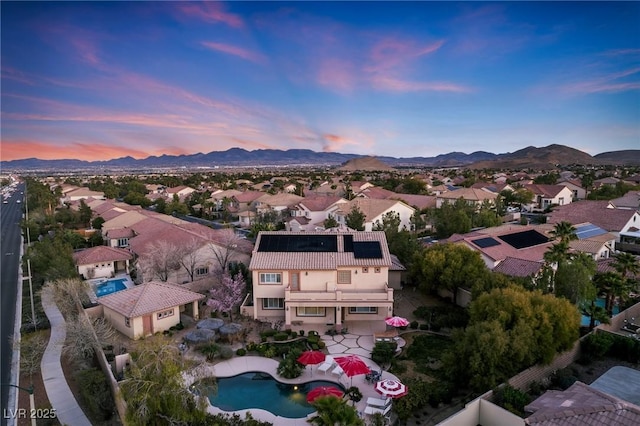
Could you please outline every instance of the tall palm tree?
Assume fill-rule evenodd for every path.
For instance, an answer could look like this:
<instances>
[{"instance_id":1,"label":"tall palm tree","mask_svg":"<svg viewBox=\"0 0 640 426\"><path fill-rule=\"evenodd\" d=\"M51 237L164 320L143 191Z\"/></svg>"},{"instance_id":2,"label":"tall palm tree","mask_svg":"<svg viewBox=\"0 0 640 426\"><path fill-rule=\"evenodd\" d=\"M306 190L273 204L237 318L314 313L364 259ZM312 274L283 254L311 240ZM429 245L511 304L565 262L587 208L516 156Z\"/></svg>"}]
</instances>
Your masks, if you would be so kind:
<instances>
[{"instance_id":1,"label":"tall palm tree","mask_svg":"<svg viewBox=\"0 0 640 426\"><path fill-rule=\"evenodd\" d=\"M625 301L629 296L629 282L622 277L618 272L605 272L607 273L597 274L594 280L594 282L600 291L605 293L605 308L610 316L612 313L614 302L616 297L619 297Z\"/></svg>"},{"instance_id":2,"label":"tall palm tree","mask_svg":"<svg viewBox=\"0 0 640 426\"><path fill-rule=\"evenodd\" d=\"M312 404L317 411L316 415L308 419L307 422L319 426L364 426L364 421L358 415L356 409L348 405L346 400L331 396L325 396L316 398Z\"/></svg>"},{"instance_id":3,"label":"tall palm tree","mask_svg":"<svg viewBox=\"0 0 640 426\"><path fill-rule=\"evenodd\" d=\"M630 253L624 252L620 252L613 255L614 259L615 259L612 265L625 279L629 279L629 274L634 276L640 272L640 262L636 256Z\"/></svg>"},{"instance_id":4,"label":"tall palm tree","mask_svg":"<svg viewBox=\"0 0 640 426\"><path fill-rule=\"evenodd\" d=\"M549 264L558 264L562 261L566 260L568 256L568 250L569 248L568 243L560 242L551 246L544 254L544 260Z\"/></svg>"},{"instance_id":5,"label":"tall palm tree","mask_svg":"<svg viewBox=\"0 0 640 426\"><path fill-rule=\"evenodd\" d=\"M589 330L591 331L595 326L596 321L600 323L609 324L610 322L610 318L605 308L597 305L593 299L590 303L587 303L582 306L582 310L584 314L590 317Z\"/></svg>"},{"instance_id":6,"label":"tall palm tree","mask_svg":"<svg viewBox=\"0 0 640 426\"><path fill-rule=\"evenodd\" d=\"M576 229L571 223L566 221L563 221L556 224L550 234L557 240L568 245L569 242L577 239Z\"/></svg>"}]
</instances>

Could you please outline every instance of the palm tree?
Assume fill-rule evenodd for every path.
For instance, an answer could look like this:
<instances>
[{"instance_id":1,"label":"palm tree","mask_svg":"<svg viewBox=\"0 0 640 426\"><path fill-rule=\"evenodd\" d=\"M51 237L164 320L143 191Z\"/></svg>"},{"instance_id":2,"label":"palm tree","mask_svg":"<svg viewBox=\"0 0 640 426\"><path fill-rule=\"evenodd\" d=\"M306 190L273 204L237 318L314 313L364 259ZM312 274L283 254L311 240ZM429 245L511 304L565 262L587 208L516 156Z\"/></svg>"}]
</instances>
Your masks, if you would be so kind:
<instances>
[{"instance_id":1,"label":"palm tree","mask_svg":"<svg viewBox=\"0 0 640 426\"><path fill-rule=\"evenodd\" d=\"M550 234L557 240L568 245L569 242L577 239L576 229L571 223L566 221L563 221L556 224Z\"/></svg>"},{"instance_id":2,"label":"palm tree","mask_svg":"<svg viewBox=\"0 0 640 426\"><path fill-rule=\"evenodd\" d=\"M544 260L549 264L558 264L562 261L566 260L568 256L568 250L569 248L568 243L560 242L551 246L544 254Z\"/></svg>"},{"instance_id":3,"label":"palm tree","mask_svg":"<svg viewBox=\"0 0 640 426\"><path fill-rule=\"evenodd\" d=\"M316 415L307 420L309 423L320 426L364 426L364 422L358 415L357 411L352 407L348 405L346 400L338 398L334 396L322 396L314 400L312 404L317 411Z\"/></svg>"},{"instance_id":4,"label":"palm tree","mask_svg":"<svg viewBox=\"0 0 640 426\"><path fill-rule=\"evenodd\" d=\"M622 276L625 279L629 279L628 275L632 275L634 276L640 272L640 263L635 255L625 252L620 252L613 255L614 259L615 259L612 265Z\"/></svg>"},{"instance_id":5,"label":"palm tree","mask_svg":"<svg viewBox=\"0 0 640 426\"><path fill-rule=\"evenodd\" d=\"M618 272L608 272L596 275L594 281L599 290L605 293L606 297L605 308L610 316L612 313L614 302L616 297L619 297L624 300L628 299L629 289L629 282L622 277Z\"/></svg>"},{"instance_id":6,"label":"palm tree","mask_svg":"<svg viewBox=\"0 0 640 426\"><path fill-rule=\"evenodd\" d=\"M609 324L610 322L610 318L605 308L600 306L596 305L595 300L590 301L592 302L583 305L582 310L584 314L590 317L589 330L591 331L595 326L596 321L600 323Z\"/></svg>"}]
</instances>

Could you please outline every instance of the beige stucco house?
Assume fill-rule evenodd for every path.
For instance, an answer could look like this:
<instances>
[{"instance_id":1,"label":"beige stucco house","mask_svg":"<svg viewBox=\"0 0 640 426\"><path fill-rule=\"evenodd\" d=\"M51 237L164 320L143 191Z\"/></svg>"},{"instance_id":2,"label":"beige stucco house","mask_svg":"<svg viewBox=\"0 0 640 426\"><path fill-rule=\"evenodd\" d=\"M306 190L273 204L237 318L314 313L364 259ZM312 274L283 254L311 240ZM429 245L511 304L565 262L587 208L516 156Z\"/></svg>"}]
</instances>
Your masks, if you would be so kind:
<instances>
[{"instance_id":1,"label":"beige stucco house","mask_svg":"<svg viewBox=\"0 0 640 426\"><path fill-rule=\"evenodd\" d=\"M161 282L153 281L98 298L98 302L103 308L104 318L116 329L129 338L136 339L167 330L181 322L181 314L186 314L197 320L199 316L199 301L206 296L178 286Z\"/></svg>"},{"instance_id":2,"label":"beige stucco house","mask_svg":"<svg viewBox=\"0 0 640 426\"><path fill-rule=\"evenodd\" d=\"M358 197L348 202L339 204L339 208L335 212L337 222L341 225L346 225L346 219L353 208L359 209L365 216L364 231L371 231L377 222L382 223L384 215L390 212L396 212L400 217L400 221L399 230L406 229L411 229L411 216L415 213L415 209L401 201L388 199L371 199Z\"/></svg>"},{"instance_id":3,"label":"beige stucco house","mask_svg":"<svg viewBox=\"0 0 640 426\"><path fill-rule=\"evenodd\" d=\"M121 248L104 246L97 246L76 252L72 255L77 271L84 279L101 278L107 278L115 276L118 273L127 273L129 270L129 263L133 258L133 254L126 250Z\"/></svg>"},{"instance_id":4,"label":"beige stucco house","mask_svg":"<svg viewBox=\"0 0 640 426\"><path fill-rule=\"evenodd\" d=\"M277 231L259 233L250 264L253 280L253 318L267 321L284 321L286 327L298 326L319 331L328 326L341 329L343 324L350 321L381 321L393 313L393 290L389 285L389 270L392 264L384 232L333 231L329 232L295 232Z\"/></svg>"}]
</instances>

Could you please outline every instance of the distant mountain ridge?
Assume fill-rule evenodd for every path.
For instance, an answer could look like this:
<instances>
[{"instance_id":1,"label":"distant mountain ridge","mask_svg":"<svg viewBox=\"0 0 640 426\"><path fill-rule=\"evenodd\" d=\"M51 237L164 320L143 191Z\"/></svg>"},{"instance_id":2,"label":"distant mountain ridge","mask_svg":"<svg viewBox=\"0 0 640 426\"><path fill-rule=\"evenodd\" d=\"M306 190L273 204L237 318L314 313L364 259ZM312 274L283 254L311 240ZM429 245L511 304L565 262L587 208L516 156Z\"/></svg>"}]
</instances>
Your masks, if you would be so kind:
<instances>
[{"instance_id":1,"label":"distant mountain ridge","mask_svg":"<svg viewBox=\"0 0 640 426\"><path fill-rule=\"evenodd\" d=\"M352 159L370 157L365 155L339 153L335 152L317 152L306 149L291 149L287 150L265 149L250 151L240 148L232 148L225 151L213 151L206 154L152 156L137 160L129 156L105 161L86 161L74 159L46 160L32 158L8 161L0 161L0 168L7 170L43 170L122 169L177 168L184 167L276 166L310 165L315 166L335 166L343 164ZM469 166L475 168L549 168L559 164L587 164L598 165L603 164L640 165L640 150L611 151L593 156L576 149L561 145L550 145L542 148L528 147L511 153L495 154L483 150L467 154L460 152L452 152L432 157L421 157L399 158L384 156L373 157L390 167L407 166L442 167Z\"/></svg>"}]
</instances>

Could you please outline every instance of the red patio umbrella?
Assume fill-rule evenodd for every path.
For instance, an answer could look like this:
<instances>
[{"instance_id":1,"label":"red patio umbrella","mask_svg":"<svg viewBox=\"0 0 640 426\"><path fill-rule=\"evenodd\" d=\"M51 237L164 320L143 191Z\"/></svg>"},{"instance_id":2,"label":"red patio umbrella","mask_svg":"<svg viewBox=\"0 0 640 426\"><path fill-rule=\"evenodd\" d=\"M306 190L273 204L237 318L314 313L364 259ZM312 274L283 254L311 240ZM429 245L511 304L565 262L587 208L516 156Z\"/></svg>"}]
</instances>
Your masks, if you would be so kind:
<instances>
[{"instance_id":1,"label":"red patio umbrella","mask_svg":"<svg viewBox=\"0 0 640 426\"><path fill-rule=\"evenodd\" d=\"M406 319L402 317L397 316L393 316L385 319L385 323L390 326L395 327L404 327L409 325L409 321Z\"/></svg>"},{"instance_id":2,"label":"red patio umbrella","mask_svg":"<svg viewBox=\"0 0 640 426\"><path fill-rule=\"evenodd\" d=\"M369 367L356 355L346 355L348 356L337 357L333 359L342 369L347 376L351 378L354 376L364 374L370 373Z\"/></svg>"},{"instance_id":3,"label":"red patio umbrella","mask_svg":"<svg viewBox=\"0 0 640 426\"><path fill-rule=\"evenodd\" d=\"M326 356L323 352L315 350L307 350L300 355L297 360L300 363L304 365L315 365L323 362Z\"/></svg>"},{"instance_id":4,"label":"red patio umbrella","mask_svg":"<svg viewBox=\"0 0 640 426\"><path fill-rule=\"evenodd\" d=\"M377 382L375 386L375 390L379 393L387 397L398 398L404 396L409 392L407 386L396 380L390 379L385 379Z\"/></svg>"},{"instance_id":5,"label":"red patio umbrella","mask_svg":"<svg viewBox=\"0 0 640 426\"><path fill-rule=\"evenodd\" d=\"M316 399L320 397L327 396L332 396L340 398L345 394L341 390L335 387L329 386L321 386L311 390L307 395L307 402L312 403Z\"/></svg>"}]
</instances>

